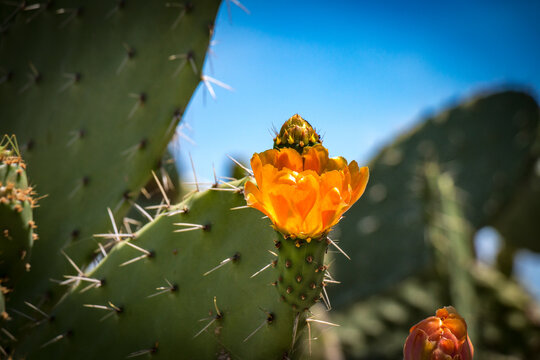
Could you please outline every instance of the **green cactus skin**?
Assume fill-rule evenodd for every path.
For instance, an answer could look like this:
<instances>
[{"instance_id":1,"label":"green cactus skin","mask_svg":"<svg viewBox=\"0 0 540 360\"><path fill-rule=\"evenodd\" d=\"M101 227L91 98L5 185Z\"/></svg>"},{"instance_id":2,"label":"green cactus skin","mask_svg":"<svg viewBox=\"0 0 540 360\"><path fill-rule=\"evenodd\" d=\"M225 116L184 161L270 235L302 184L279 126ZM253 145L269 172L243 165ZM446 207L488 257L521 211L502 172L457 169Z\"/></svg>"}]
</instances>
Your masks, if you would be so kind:
<instances>
[{"instance_id":1,"label":"green cactus skin","mask_svg":"<svg viewBox=\"0 0 540 360\"><path fill-rule=\"evenodd\" d=\"M130 241L135 245L151 253L150 257L124 243L117 245L87 277L100 280L99 286L83 292L84 288L91 283L86 282L72 289L68 294L52 311L53 321L45 321L36 327L17 348L16 356L31 359L96 358L119 359L139 354L167 359L207 359L222 358L245 359L270 359L293 358L291 351L294 322L298 321L298 335L304 323L303 316L291 310L291 306L281 301L272 285L275 275L268 269L251 278L251 276L275 258L268 250L272 249L275 233L268 220L262 220L259 212L250 208L231 209L245 205L241 183L237 183L195 194L170 210L174 215L161 215L138 231ZM187 229L199 225L197 229L174 233L175 230ZM107 306L110 310L88 307L92 305ZM127 264L125 263L142 255L143 259ZM175 210L182 210L181 214L174 214Z\"/></svg>"},{"instance_id":2,"label":"green cactus skin","mask_svg":"<svg viewBox=\"0 0 540 360\"><path fill-rule=\"evenodd\" d=\"M34 240L38 236L34 232L35 224L33 220L33 209L36 204L35 193L28 183L25 164L19 154L15 137L5 136L0 143L0 272L1 284L5 291L10 291L7 295L8 299L13 295L17 281L29 268L28 261L30 257L30 253Z\"/></svg>"},{"instance_id":3,"label":"green cactus skin","mask_svg":"<svg viewBox=\"0 0 540 360\"><path fill-rule=\"evenodd\" d=\"M323 287L323 278L326 271L326 267L324 261L325 253L328 248L326 235L318 239L312 239L310 243L305 242L296 246L297 242L291 239L285 238L277 231L279 240L275 243L278 250L278 257L275 267L277 275L277 280L275 284L282 300L291 305L293 310L300 311L307 310L317 301L321 298L321 294Z\"/></svg>"},{"instance_id":4,"label":"green cactus skin","mask_svg":"<svg viewBox=\"0 0 540 360\"><path fill-rule=\"evenodd\" d=\"M337 256L333 269L335 278L343 283L338 292L330 294L333 304L337 307L389 288L406 277L429 267L433 260L431 253L424 240L424 224L421 185L422 175L418 173L427 159L440 163L442 171L450 173L457 187L464 190L468 205L464 207L465 217L474 230L493 223L498 214L502 212L531 168L530 154L538 127L538 106L531 96L518 92L506 91L489 95L483 95L428 119L384 148L369 164L371 179L362 201L352 207L338 226L339 239L347 246L343 249L352 257L352 262Z\"/></svg>"},{"instance_id":5,"label":"green cactus skin","mask_svg":"<svg viewBox=\"0 0 540 360\"><path fill-rule=\"evenodd\" d=\"M475 260L473 254L472 228L464 217L464 201L458 197L459 189L456 188L450 175L446 173L441 173L437 163L429 163L424 166L425 182L425 197L426 235L432 246L434 254L435 266L443 283L447 286L451 301L450 305L454 306L466 320L468 333L474 345L477 336L477 327L478 299L471 272Z\"/></svg>"},{"instance_id":6,"label":"green cactus skin","mask_svg":"<svg viewBox=\"0 0 540 360\"><path fill-rule=\"evenodd\" d=\"M61 280L71 266L61 254L61 249L82 267L92 262L97 239L91 236L108 228L109 220L106 209L111 207L117 220L122 219L161 158L194 91L200 81L203 62L213 29L213 24L220 2L216 0L170 3L164 0L90 1L62 0L42 3L27 10L23 5L0 4L2 33L0 45L0 133L17 133L22 152L29 166L29 176L38 187L40 194L49 195L35 214L42 241L35 243L31 276L24 277L24 291L17 302L47 303L51 307L60 294L51 279Z\"/></svg>"}]
</instances>

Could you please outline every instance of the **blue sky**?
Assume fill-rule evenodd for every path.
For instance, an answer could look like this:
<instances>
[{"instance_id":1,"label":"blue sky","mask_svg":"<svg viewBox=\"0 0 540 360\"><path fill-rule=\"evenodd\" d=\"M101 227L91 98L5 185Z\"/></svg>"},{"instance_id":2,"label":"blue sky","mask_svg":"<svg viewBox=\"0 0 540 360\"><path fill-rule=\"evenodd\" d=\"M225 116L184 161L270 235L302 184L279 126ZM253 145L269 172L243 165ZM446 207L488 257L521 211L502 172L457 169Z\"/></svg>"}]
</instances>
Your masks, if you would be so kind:
<instances>
[{"instance_id":1,"label":"blue sky","mask_svg":"<svg viewBox=\"0 0 540 360\"><path fill-rule=\"evenodd\" d=\"M181 131L192 139L196 145L181 140L178 147L185 178L191 177L188 153L193 157L199 180L213 180L212 163L219 175L226 175L226 169L230 162L224 154L247 159L254 153L271 147L269 131L273 126L277 127L294 113L299 113L321 131L332 156L340 155L365 162L380 147L427 113L433 112L479 90L505 84L517 84L537 91L540 86L540 21L540 1L428 2L383 1L379 2L349 1L255 1L243 0L243 4L250 10L249 16L232 3L230 21L225 1L217 20L212 55L207 60L204 73L235 88L232 92L216 87L217 101L211 98L201 83L185 114Z\"/></svg>"}]
</instances>

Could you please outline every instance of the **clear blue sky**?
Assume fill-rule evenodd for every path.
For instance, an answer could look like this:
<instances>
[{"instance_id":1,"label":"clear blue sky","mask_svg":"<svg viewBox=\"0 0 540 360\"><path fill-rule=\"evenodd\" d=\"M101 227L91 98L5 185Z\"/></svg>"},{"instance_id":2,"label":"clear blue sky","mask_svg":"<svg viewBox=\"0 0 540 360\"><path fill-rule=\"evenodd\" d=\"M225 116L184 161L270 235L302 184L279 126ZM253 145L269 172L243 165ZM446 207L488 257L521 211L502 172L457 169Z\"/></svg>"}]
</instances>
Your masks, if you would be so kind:
<instances>
[{"instance_id":1,"label":"clear blue sky","mask_svg":"<svg viewBox=\"0 0 540 360\"><path fill-rule=\"evenodd\" d=\"M251 13L247 14L231 3L231 22L225 1L216 22L214 53L206 64L204 73L234 87L233 93L216 87L217 100L213 100L201 84L186 111L182 131L195 141L196 145L180 140L180 158L186 180L192 176L187 153L192 155L199 179L213 180L212 163L216 166L217 175L226 175L227 154L248 159L253 152L265 150L271 146L269 131L297 112L320 130L332 155L365 161L381 146L428 112L436 111L447 104L484 88L509 83L521 84L537 91L540 87L540 1L456 1L448 2L418 1L265 1L241 0Z\"/></svg>"},{"instance_id":2,"label":"clear blue sky","mask_svg":"<svg viewBox=\"0 0 540 360\"><path fill-rule=\"evenodd\" d=\"M201 83L184 115L180 131L195 141L195 146L181 138L174 146L184 180L192 180L188 153L193 157L199 181L213 181L213 163L219 176L225 176L230 163L225 154L248 160L252 154L271 147L272 138L269 132L295 113L302 115L324 135L324 141L332 156L341 155L364 163L382 146L423 116L436 111L479 90L510 84L520 84L536 94L540 88L540 1L369 1L268 1L240 0L251 11L250 16L231 3L231 21L225 1L217 18L212 54L207 60L204 73L233 87L233 93L215 86L217 100L212 99ZM516 270L540 300L540 256L524 252L520 254ZM497 243L493 234L482 232L477 243L484 257L489 257Z\"/></svg>"}]
</instances>

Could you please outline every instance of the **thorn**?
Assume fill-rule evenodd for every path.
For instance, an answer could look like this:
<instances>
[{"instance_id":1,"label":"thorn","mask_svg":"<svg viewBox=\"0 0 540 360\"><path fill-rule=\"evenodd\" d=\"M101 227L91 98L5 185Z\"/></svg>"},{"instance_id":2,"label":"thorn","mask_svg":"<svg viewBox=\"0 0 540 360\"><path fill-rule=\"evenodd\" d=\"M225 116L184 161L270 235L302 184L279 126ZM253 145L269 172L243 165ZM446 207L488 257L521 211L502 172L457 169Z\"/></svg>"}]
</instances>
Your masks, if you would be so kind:
<instances>
[{"instance_id":1,"label":"thorn","mask_svg":"<svg viewBox=\"0 0 540 360\"><path fill-rule=\"evenodd\" d=\"M135 203L134 204L135 208L144 216L151 222L154 220L151 215L147 212L139 205Z\"/></svg>"},{"instance_id":2,"label":"thorn","mask_svg":"<svg viewBox=\"0 0 540 360\"><path fill-rule=\"evenodd\" d=\"M296 338L298 326L300 314L298 312L294 320L293 327L292 342L290 350L292 351L294 347L296 340Z\"/></svg>"},{"instance_id":3,"label":"thorn","mask_svg":"<svg viewBox=\"0 0 540 360\"><path fill-rule=\"evenodd\" d=\"M183 232L195 230L202 230L206 227L204 225L187 223L173 223L173 225L180 226L186 226L187 228L176 230L173 232Z\"/></svg>"},{"instance_id":4,"label":"thorn","mask_svg":"<svg viewBox=\"0 0 540 360\"><path fill-rule=\"evenodd\" d=\"M309 354L310 358L312 354L312 341L311 330L311 326L310 322L306 322L308 330L308 344Z\"/></svg>"},{"instance_id":5,"label":"thorn","mask_svg":"<svg viewBox=\"0 0 540 360\"><path fill-rule=\"evenodd\" d=\"M103 254L103 257L106 257L107 255L107 254L104 247L103 246L99 241L98 244L98 245L102 254Z\"/></svg>"},{"instance_id":6,"label":"thorn","mask_svg":"<svg viewBox=\"0 0 540 360\"><path fill-rule=\"evenodd\" d=\"M158 348L158 342L156 342L153 347L149 349L140 350L129 354L126 358L131 358L140 356L148 354L153 354L157 352Z\"/></svg>"},{"instance_id":7,"label":"thorn","mask_svg":"<svg viewBox=\"0 0 540 360\"><path fill-rule=\"evenodd\" d=\"M171 26L171 30L175 29L178 24L183 17L186 13L188 9L186 6L187 5L176 3L166 3L165 6L168 7L174 7L181 8L181 10L178 16L175 20Z\"/></svg>"},{"instance_id":8,"label":"thorn","mask_svg":"<svg viewBox=\"0 0 540 360\"><path fill-rule=\"evenodd\" d=\"M262 268L252 275L251 276L250 278L253 278L254 277L268 268L273 265L275 266L275 264L276 263L272 262L266 265Z\"/></svg>"},{"instance_id":9,"label":"thorn","mask_svg":"<svg viewBox=\"0 0 540 360\"><path fill-rule=\"evenodd\" d=\"M159 189L162 194L163 198L165 201L168 208L170 205L170 201L161 183L153 170L152 169L152 174L157 184Z\"/></svg>"},{"instance_id":10,"label":"thorn","mask_svg":"<svg viewBox=\"0 0 540 360\"><path fill-rule=\"evenodd\" d=\"M113 227L114 233L116 236L116 240L117 242L121 241L120 237L118 235L118 231L114 217L112 212L110 208L107 208L108 213Z\"/></svg>"},{"instance_id":11,"label":"thorn","mask_svg":"<svg viewBox=\"0 0 540 360\"><path fill-rule=\"evenodd\" d=\"M245 342L261 329L266 323L267 325L267 320L265 320L251 333L242 341Z\"/></svg>"},{"instance_id":12,"label":"thorn","mask_svg":"<svg viewBox=\"0 0 540 360\"><path fill-rule=\"evenodd\" d=\"M69 16L59 25L59 29L60 29L64 27L70 23L76 17L81 15L83 10L83 7L79 7L70 9L63 8L59 8L61 9L56 10L56 14L69 14Z\"/></svg>"},{"instance_id":13,"label":"thorn","mask_svg":"<svg viewBox=\"0 0 540 360\"><path fill-rule=\"evenodd\" d=\"M227 0L227 3L231 2L238 7L243 10L246 14L250 15L250 11L238 0Z\"/></svg>"},{"instance_id":14,"label":"thorn","mask_svg":"<svg viewBox=\"0 0 540 360\"><path fill-rule=\"evenodd\" d=\"M66 258L72 266L77 272L80 276L84 276L84 274L81 270L75 263L72 259L70 259L68 255L62 250L61 251L61 252Z\"/></svg>"},{"instance_id":15,"label":"thorn","mask_svg":"<svg viewBox=\"0 0 540 360\"><path fill-rule=\"evenodd\" d=\"M184 208L172 211L167 213L166 215L169 216L173 216L181 213L185 213L187 212L187 208L184 207Z\"/></svg>"},{"instance_id":16,"label":"thorn","mask_svg":"<svg viewBox=\"0 0 540 360\"><path fill-rule=\"evenodd\" d=\"M212 163L213 174L214 178L214 184L213 182L212 187L217 187L218 185L218 179L217 177L214 163Z\"/></svg>"},{"instance_id":17,"label":"thorn","mask_svg":"<svg viewBox=\"0 0 540 360\"><path fill-rule=\"evenodd\" d=\"M177 291L178 288L177 285L174 285L170 283L166 278L165 280L169 286L165 287L159 287L155 289L159 291L146 297L149 298L165 293L169 292L173 292Z\"/></svg>"},{"instance_id":18,"label":"thorn","mask_svg":"<svg viewBox=\"0 0 540 360\"><path fill-rule=\"evenodd\" d=\"M279 255L274 252L270 250L268 250L269 253L276 257L279 257L277 256Z\"/></svg>"},{"instance_id":19,"label":"thorn","mask_svg":"<svg viewBox=\"0 0 540 360\"><path fill-rule=\"evenodd\" d=\"M216 270L220 268L228 263L232 261L232 262L237 261L240 257L239 253L235 253L234 255L220 262L220 264L203 274L203 276L206 276Z\"/></svg>"},{"instance_id":20,"label":"thorn","mask_svg":"<svg viewBox=\"0 0 540 360\"><path fill-rule=\"evenodd\" d=\"M133 93L132 92L129 96L137 99L137 101L131 110L128 116L128 119L130 119L135 113L140 106L144 105L147 99L147 95L144 93L137 94Z\"/></svg>"},{"instance_id":21,"label":"thorn","mask_svg":"<svg viewBox=\"0 0 540 360\"><path fill-rule=\"evenodd\" d=\"M200 190L198 182L194 165L193 160L190 152L189 155L192 168L194 179L196 187L197 192L201 191Z\"/></svg>"},{"instance_id":22,"label":"thorn","mask_svg":"<svg viewBox=\"0 0 540 360\"><path fill-rule=\"evenodd\" d=\"M208 324L201 329L198 333L193 336L193 340L194 339L200 335L202 333L215 322L218 318L213 318Z\"/></svg>"},{"instance_id":23,"label":"thorn","mask_svg":"<svg viewBox=\"0 0 540 360\"><path fill-rule=\"evenodd\" d=\"M330 299L329 298L326 290L324 286L322 286L322 296L321 296L326 307L327 307L327 311L330 311L332 308L330 303Z\"/></svg>"},{"instance_id":24,"label":"thorn","mask_svg":"<svg viewBox=\"0 0 540 360\"><path fill-rule=\"evenodd\" d=\"M148 257L150 257L149 255L145 254L142 255L127 261L119 265L119 267L122 267L133 263Z\"/></svg>"},{"instance_id":25,"label":"thorn","mask_svg":"<svg viewBox=\"0 0 540 360\"><path fill-rule=\"evenodd\" d=\"M135 238L136 236L135 234L131 233L118 233L112 234L108 233L110 234L94 234L93 237L102 238L113 238L111 239L120 238Z\"/></svg>"},{"instance_id":26,"label":"thorn","mask_svg":"<svg viewBox=\"0 0 540 360\"><path fill-rule=\"evenodd\" d=\"M122 70L129 60L133 58L135 55L135 49L124 43L123 45L125 49L126 53L126 55L124 59L122 61L117 69L116 74L118 75Z\"/></svg>"},{"instance_id":27,"label":"thorn","mask_svg":"<svg viewBox=\"0 0 540 360\"><path fill-rule=\"evenodd\" d=\"M325 321L312 318L307 318L306 321L307 323L314 322L315 322L332 326L338 327L341 325Z\"/></svg>"},{"instance_id":28,"label":"thorn","mask_svg":"<svg viewBox=\"0 0 540 360\"><path fill-rule=\"evenodd\" d=\"M42 349L52 344L61 340L70 334L68 333L70 332L66 332L66 333L61 334L55 337L42 345L41 346L40 348Z\"/></svg>"},{"instance_id":29,"label":"thorn","mask_svg":"<svg viewBox=\"0 0 540 360\"><path fill-rule=\"evenodd\" d=\"M231 160L237 165L243 169L248 175L253 176L253 172L250 169L243 165L238 161L229 155L227 153L227 157Z\"/></svg>"},{"instance_id":30,"label":"thorn","mask_svg":"<svg viewBox=\"0 0 540 360\"><path fill-rule=\"evenodd\" d=\"M230 208L230 210L237 210L250 208L250 206L246 205L245 206L241 206Z\"/></svg>"},{"instance_id":31,"label":"thorn","mask_svg":"<svg viewBox=\"0 0 540 360\"><path fill-rule=\"evenodd\" d=\"M336 244L333 240L328 237L327 238L328 242L338 249L348 260L351 260L351 258Z\"/></svg>"},{"instance_id":32,"label":"thorn","mask_svg":"<svg viewBox=\"0 0 540 360\"><path fill-rule=\"evenodd\" d=\"M206 75L202 75L201 78L208 91L214 100L216 99L216 95L214 90L211 84L213 84L212 83L230 91L234 91L234 89L228 85L218 80Z\"/></svg>"},{"instance_id":33,"label":"thorn","mask_svg":"<svg viewBox=\"0 0 540 360\"><path fill-rule=\"evenodd\" d=\"M60 93L66 90L71 86L79 82L81 78L81 74L79 73L65 73L67 74L63 74L63 76L69 78L69 79L64 85L59 88L58 93Z\"/></svg>"},{"instance_id":34,"label":"thorn","mask_svg":"<svg viewBox=\"0 0 540 360\"><path fill-rule=\"evenodd\" d=\"M64 277L69 279L59 283L61 284L59 285L65 285L78 281L83 281L90 282L94 284L98 284L98 288L102 283L102 281L97 279L84 276L78 276L64 275Z\"/></svg>"},{"instance_id":35,"label":"thorn","mask_svg":"<svg viewBox=\"0 0 540 360\"><path fill-rule=\"evenodd\" d=\"M26 301L24 301L25 304L34 310L39 313L47 319L49 318L49 315L44 312L40 309L34 305Z\"/></svg>"},{"instance_id":36,"label":"thorn","mask_svg":"<svg viewBox=\"0 0 540 360\"><path fill-rule=\"evenodd\" d=\"M19 315L28 319L34 322L38 321L34 318L24 313L13 308L12 307L9 311Z\"/></svg>"},{"instance_id":37,"label":"thorn","mask_svg":"<svg viewBox=\"0 0 540 360\"><path fill-rule=\"evenodd\" d=\"M1 330L3 333L13 341L17 341L17 339L6 329L2 327Z\"/></svg>"}]
</instances>

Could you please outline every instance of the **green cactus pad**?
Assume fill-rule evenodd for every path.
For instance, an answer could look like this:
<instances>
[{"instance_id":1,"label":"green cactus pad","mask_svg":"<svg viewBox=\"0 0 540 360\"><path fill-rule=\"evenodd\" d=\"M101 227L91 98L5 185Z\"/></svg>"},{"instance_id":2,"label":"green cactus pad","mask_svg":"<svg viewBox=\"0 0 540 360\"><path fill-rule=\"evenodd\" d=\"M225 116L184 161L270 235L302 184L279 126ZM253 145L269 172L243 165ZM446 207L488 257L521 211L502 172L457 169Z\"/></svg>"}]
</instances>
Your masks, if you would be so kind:
<instances>
[{"instance_id":1,"label":"green cactus pad","mask_svg":"<svg viewBox=\"0 0 540 360\"><path fill-rule=\"evenodd\" d=\"M281 302L272 284L275 274L268 269L250 277L276 258L270 253L276 236L268 221L262 219L258 211L242 207L246 204L241 191L242 183L232 183L227 186L196 193L169 211L172 216L164 214L142 228L128 241L143 250L137 250L123 241L115 247L87 277L98 280L94 283L86 281L73 289L52 311L53 321L45 321L35 328L17 349L16 355L42 359L61 359L65 358L92 359L98 358L119 359L138 356L155 356L166 359L178 358L185 359L278 359L295 357L291 352L294 324L298 335L304 323L303 315L294 312L288 304ZM89 285L95 285L87 291L80 291ZM78 274L74 269L68 275Z\"/></svg>"},{"instance_id":2,"label":"green cactus pad","mask_svg":"<svg viewBox=\"0 0 540 360\"><path fill-rule=\"evenodd\" d=\"M300 243L288 238L284 238L278 231L278 238L282 238L276 242L276 247L279 255L275 266L275 270L277 277L275 284L282 300L291 305L294 310L300 311L309 309L321 296L323 289L323 278L326 272L326 267L324 262L324 258L327 247L326 235L318 239L313 239L308 243L303 241Z\"/></svg>"},{"instance_id":3,"label":"green cactus pad","mask_svg":"<svg viewBox=\"0 0 540 360\"><path fill-rule=\"evenodd\" d=\"M33 220L33 209L36 205L35 192L28 184L26 176L26 166L18 151L16 140L14 136L5 136L0 143L0 271L1 285L12 293L17 281L29 268L30 251L37 236L34 232L36 226Z\"/></svg>"},{"instance_id":4,"label":"green cactus pad","mask_svg":"<svg viewBox=\"0 0 540 360\"><path fill-rule=\"evenodd\" d=\"M119 221L124 216L142 187L151 177L151 170L158 164L193 93L200 81L203 63L213 30L214 21L220 2L216 0L204 0L193 2L148 1L144 0L112 1L106 0L86 2L63 0L32 4L22 3L15 5L3 2L0 7L2 33L0 39L0 132L17 134L23 155L29 166L29 174L41 194L49 195L35 214L43 241L36 243L32 264L33 274L25 282L22 299L38 303L56 298L52 280L60 280L70 266L60 254L62 249L82 267L90 263L97 241L91 235L102 232L110 225L106 209L111 208Z\"/></svg>"}]
</instances>

